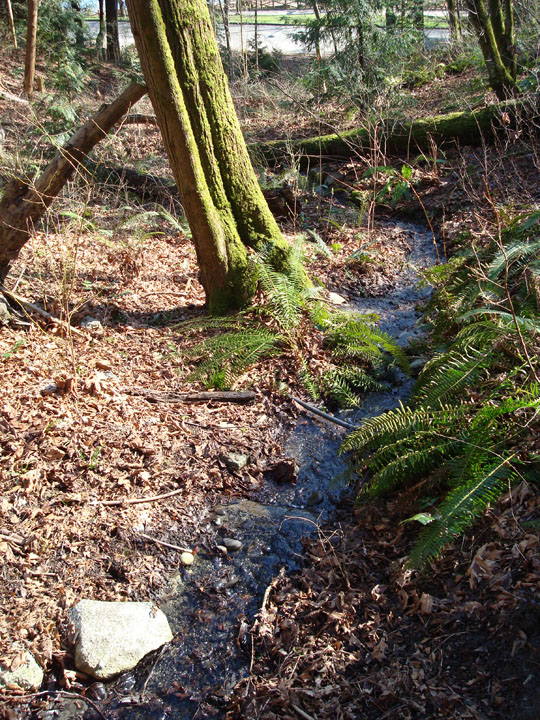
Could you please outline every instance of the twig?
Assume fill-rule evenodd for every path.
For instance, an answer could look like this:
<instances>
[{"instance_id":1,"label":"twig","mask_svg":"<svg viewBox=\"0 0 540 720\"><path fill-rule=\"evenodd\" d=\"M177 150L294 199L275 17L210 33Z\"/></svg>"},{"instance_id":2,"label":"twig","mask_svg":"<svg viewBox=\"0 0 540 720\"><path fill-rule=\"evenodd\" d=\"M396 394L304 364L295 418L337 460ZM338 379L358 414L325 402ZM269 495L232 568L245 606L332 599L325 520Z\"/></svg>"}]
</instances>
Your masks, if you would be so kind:
<instances>
[{"instance_id":1,"label":"twig","mask_svg":"<svg viewBox=\"0 0 540 720\"><path fill-rule=\"evenodd\" d=\"M302 717L306 720L317 720L311 715L310 715L294 704L291 704L291 707Z\"/></svg>"},{"instance_id":2,"label":"twig","mask_svg":"<svg viewBox=\"0 0 540 720\"><path fill-rule=\"evenodd\" d=\"M139 504L157 501L171 497L184 492L184 488L179 489L162 494L153 496L138 498L103 501L96 500L91 503L92 505L115 506L131 504Z\"/></svg>"},{"instance_id":3,"label":"twig","mask_svg":"<svg viewBox=\"0 0 540 720\"><path fill-rule=\"evenodd\" d=\"M358 426L355 425L346 421L344 421L321 410L315 406L305 402L294 396L290 396L293 401L297 403L305 409L315 414L328 421L344 428L354 430L358 429Z\"/></svg>"},{"instance_id":4,"label":"twig","mask_svg":"<svg viewBox=\"0 0 540 720\"><path fill-rule=\"evenodd\" d=\"M24 265L20 272L20 273L11 290L11 292L16 292L18 286L26 270L26 265Z\"/></svg>"},{"instance_id":5,"label":"twig","mask_svg":"<svg viewBox=\"0 0 540 720\"><path fill-rule=\"evenodd\" d=\"M9 535L2 533L0 533L0 540L2 540L13 543L17 545L22 545L24 544L24 540L25 539L20 536Z\"/></svg>"},{"instance_id":6,"label":"twig","mask_svg":"<svg viewBox=\"0 0 540 720\"><path fill-rule=\"evenodd\" d=\"M67 322L55 317L38 306L26 300L14 292L9 290L0 284L0 292L13 301L22 307L25 311L34 313L48 321L66 328L71 333L76 334L82 337L86 335L81 331L73 327Z\"/></svg>"},{"instance_id":7,"label":"twig","mask_svg":"<svg viewBox=\"0 0 540 720\"><path fill-rule=\"evenodd\" d=\"M153 542L159 545L175 550L183 553L184 552L192 553L192 549L182 547L162 541L137 531L134 531L137 535L148 540Z\"/></svg>"}]
</instances>

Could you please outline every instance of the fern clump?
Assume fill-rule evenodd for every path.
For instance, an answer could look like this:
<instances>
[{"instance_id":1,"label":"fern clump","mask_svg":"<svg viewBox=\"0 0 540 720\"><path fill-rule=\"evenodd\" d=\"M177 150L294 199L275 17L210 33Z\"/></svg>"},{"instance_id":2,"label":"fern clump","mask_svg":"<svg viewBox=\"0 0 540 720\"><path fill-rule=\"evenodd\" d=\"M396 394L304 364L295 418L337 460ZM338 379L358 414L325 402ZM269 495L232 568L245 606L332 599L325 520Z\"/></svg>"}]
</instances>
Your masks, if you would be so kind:
<instances>
[{"instance_id":1,"label":"fern clump","mask_svg":"<svg viewBox=\"0 0 540 720\"><path fill-rule=\"evenodd\" d=\"M408 364L402 349L387 335L377 328L377 316L333 310L321 298L321 289L306 282L303 245L300 238L291 249L289 266L286 273L277 271L264 252L254 256L254 264L258 275L260 302L249 311L225 318L209 317L181 326L182 331L194 333L194 342L184 353L184 357L195 365L187 379L203 382L209 388L228 389L234 386L248 369L263 360L281 354L288 354L299 366L299 377L314 400L322 400L332 407L356 407L365 393L377 391L385 386L373 376L390 360L407 371ZM317 373L309 368L308 350L302 337L309 324L315 330L326 356L325 362L318 364ZM210 333L206 338L199 339L201 332Z\"/></svg>"},{"instance_id":2,"label":"fern clump","mask_svg":"<svg viewBox=\"0 0 540 720\"><path fill-rule=\"evenodd\" d=\"M531 454L532 439L539 432L540 385L538 356L540 351L540 304L537 297L540 284L540 211L514 221L489 247L481 251L470 252L454 263L451 273L441 273L442 285L429 306L428 313L439 341L439 350L425 366L418 379L409 405L367 420L344 441L342 451L353 451L370 476L357 498L361 502L431 478L442 493L439 505L435 504L431 513L422 513L422 522L426 524L408 559L412 566L422 566L438 556L447 544L463 533L512 482L538 472L538 457Z\"/></svg>"}]
</instances>

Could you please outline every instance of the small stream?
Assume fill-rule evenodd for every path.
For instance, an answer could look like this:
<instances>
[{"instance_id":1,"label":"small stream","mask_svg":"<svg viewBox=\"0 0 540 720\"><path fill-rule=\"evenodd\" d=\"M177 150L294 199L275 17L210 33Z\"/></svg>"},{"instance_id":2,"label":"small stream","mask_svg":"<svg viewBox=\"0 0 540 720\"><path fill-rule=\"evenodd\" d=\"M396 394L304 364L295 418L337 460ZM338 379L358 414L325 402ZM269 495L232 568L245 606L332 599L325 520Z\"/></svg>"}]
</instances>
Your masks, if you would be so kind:
<instances>
[{"instance_id":1,"label":"small stream","mask_svg":"<svg viewBox=\"0 0 540 720\"><path fill-rule=\"evenodd\" d=\"M348 493L346 460L337 454L344 432L332 425L301 415L285 447L285 455L296 460L299 470L297 482L279 484L270 481L250 499L211 508L202 520L198 554L193 567L180 570L172 577L168 591L160 603L175 635L174 640L159 653L144 660L134 672L122 676L94 698L106 718L166 720L190 720L197 717L222 717L224 704L234 686L249 673L251 650L249 631L243 643L241 628L247 628L261 605L266 588L282 568L291 571L300 567L302 559L302 537L316 534L319 526L327 522ZM417 269L437 262L436 248L431 234L424 227L411 224L399 224L406 233L411 250L406 265L394 289L384 297L367 297L355 302L354 310L379 314L382 328L404 345L417 335L418 305L429 296L429 288L417 288ZM398 372L390 389L368 396L360 409L345 416L354 423L395 407L409 396L414 380ZM239 548L224 554L219 548L232 539ZM87 710L84 717L93 717L93 710ZM60 711L59 717L76 717Z\"/></svg>"}]
</instances>

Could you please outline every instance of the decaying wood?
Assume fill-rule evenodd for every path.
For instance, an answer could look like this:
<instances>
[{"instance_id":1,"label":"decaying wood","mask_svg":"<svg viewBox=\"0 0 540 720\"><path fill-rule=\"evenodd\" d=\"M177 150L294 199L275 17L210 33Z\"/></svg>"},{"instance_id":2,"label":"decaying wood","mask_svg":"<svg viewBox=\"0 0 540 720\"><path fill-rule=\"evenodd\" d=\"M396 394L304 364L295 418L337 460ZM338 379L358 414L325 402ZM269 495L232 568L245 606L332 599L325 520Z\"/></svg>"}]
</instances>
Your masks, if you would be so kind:
<instances>
[{"instance_id":1,"label":"decaying wood","mask_svg":"<svg viewBox=\"0 0 540 720\"><path fill-rule=\"evenodd\" d=\"M464 145L475 145L491 139L497 134L515 126L521 117L538 116L538 98L534 97L528 100L510 101L474 110L449 113L410 121L385 121L369 128L362 127L338 133L298 140L280 140L250 144L249 149L255 162L263 160L271 164L281 163L289 157L299 158L300 166L305 167L321 157L347 158L369 151L376 145L392 152L413 153L424 150L430 150L433 142L437 145L459 144Z\"/></svg>"},{"instance_id":2,"label":"decaying wood","mask_svg":"<svg viewBox=\"0 0 540 720\"><path fill-rule=\"evenodd\" d=\"M184 403L201 402L221 402L244 403L251 402L257 398L256 392L250 391L219 391L183 393L170 393L141 388L129 388L124 391L129 394L142 396L150 402Z\"/></svg>"},{"instance_id":3,"label":"decaying wood","mask_svg":"<svg viewBox=\"0 0 540 720\"><path fill-rule=\"evenodd\" d=\"M65 184L82 165L89 152L102 140L120 119L146 92L145 86L134 82L112 103L101 108L98 113L80 128L60 150L35 182L21 178L14 178L7 186L5 195L0 203L0 282L5 279L10 265L29 238L33 228L39 221Z\"/></svg>"}]
</instances>

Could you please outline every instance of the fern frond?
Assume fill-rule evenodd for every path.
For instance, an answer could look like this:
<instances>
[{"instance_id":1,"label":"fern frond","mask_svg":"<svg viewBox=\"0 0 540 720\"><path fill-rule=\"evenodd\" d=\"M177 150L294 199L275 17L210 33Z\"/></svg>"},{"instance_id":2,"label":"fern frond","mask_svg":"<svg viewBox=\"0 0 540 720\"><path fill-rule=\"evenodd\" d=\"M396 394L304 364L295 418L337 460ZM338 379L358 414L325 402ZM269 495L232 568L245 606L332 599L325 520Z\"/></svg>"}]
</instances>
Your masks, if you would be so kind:
<instances>
[{"instance_id":1,"label":"fern frond","mask_svg":"<svg viewBox=\"0 0 540 720\"><path fill-rule=\"evenodd\" d=\"M485 466L477 466L467 482L452 491L438 509L436 519L424 529L410 554L408 564L412 567L423 567L431 560L436 558L448 544L463 533L482 514L489 504L495 502L516 476L510 457Z\"/></svg>"},{"instance_id":2,"label":"fern frond","mask_svg":"<svg viewBox=\"0 0 540 720\"><path fill-rule=\"evenodd\" d=\"M229 332L208 338L195 346L184 351L185 356L197 359L199 362L189 377L190 380L199 380L214 385L217 379L220 389L226 389L232 387L237 379L243 372L263 358L277 354L281 351L279 346L283 341L282 336L259 327L255 329L245 329L239 332Z\"/></svg>"}]
</instances>

